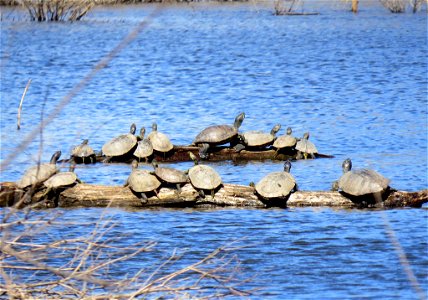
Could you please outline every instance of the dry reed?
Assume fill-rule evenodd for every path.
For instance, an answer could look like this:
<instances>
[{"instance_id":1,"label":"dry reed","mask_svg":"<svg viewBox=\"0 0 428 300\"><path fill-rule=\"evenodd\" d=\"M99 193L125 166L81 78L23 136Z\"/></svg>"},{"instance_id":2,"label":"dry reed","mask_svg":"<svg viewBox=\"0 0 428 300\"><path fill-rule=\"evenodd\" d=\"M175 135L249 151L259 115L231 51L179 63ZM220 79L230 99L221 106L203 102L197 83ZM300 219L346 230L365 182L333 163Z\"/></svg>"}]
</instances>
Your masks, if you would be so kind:
<instances>
[{"instance_id":1,"label":"dry reed","mask_svg":"<svg viewBox=\"0 0 428 300\"><path fill-rule=\"evenodd\" d=\"M94 6L94 1L88 0L17 0L17 2L25 7L29 13L31 20L36 21L42 22L47 21L77 21L87 14L90 9Z\"/></svg>"}]
</instances>

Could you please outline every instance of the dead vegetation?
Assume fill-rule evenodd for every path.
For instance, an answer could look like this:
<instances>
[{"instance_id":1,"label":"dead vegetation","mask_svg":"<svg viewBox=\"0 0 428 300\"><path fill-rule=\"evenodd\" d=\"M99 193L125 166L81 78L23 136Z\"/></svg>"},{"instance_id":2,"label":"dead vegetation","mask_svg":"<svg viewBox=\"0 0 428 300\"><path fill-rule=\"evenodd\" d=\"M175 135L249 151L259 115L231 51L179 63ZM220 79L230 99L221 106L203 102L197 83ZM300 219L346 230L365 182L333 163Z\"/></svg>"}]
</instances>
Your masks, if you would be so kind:
<instances>
[{"instance_id":1,"label":"dead vegetation","mask_svg":"<svg viewBox=\"0 0 428 300\"><path fill-rule=\"evenodd\" d=\"M29 210L4 209L0 228L1 234L0 253L0 295L13 299L57 299L74 298L111 299L160 298L164 297L179 298L199 297L204 298L221 298L229 295L248 296L251 291L241 288L250 279L243 279L238 258L234 253L240 248L238 240L216 249L194 262L185 264L186 253L172 248L168 254L156 250L156 241L143 241L137 244L129 243L129 235L125 232L119 236L113 233L117 224L112 221L112 217L102 216L97 222L85 224L71 223L64 224L59 214ZM87 228L89 225L93 230L79 235L79 228ZM141 261L145 267L129 268L133 264L141 266Z\"/></svg>"},{"instance_id":2,"label":"dead vegetation","mask_svg":"<svg viewBox=\"0 0 428 300\"><path fill-rule=\"evenodd\" d=\"M403 13L405 12L407 7L410 6L412 10L413 13L415 13L421 9L422 5L425 0L380 0L381 4L391 12L394 13Z\"/></svg>"}]
</instances>

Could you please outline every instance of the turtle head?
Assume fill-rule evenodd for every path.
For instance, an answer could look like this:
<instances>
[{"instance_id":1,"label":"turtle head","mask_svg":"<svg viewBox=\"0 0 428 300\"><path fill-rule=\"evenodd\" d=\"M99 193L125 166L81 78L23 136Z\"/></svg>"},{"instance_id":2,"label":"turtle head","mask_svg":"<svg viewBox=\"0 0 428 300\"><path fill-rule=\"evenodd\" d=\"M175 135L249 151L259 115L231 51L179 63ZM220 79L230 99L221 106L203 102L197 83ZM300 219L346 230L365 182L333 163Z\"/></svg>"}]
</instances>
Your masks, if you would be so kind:
<instances>
[{"instance_id":1,"label":"turtle head","mask_svg":"<svg viewBox=\"0 0 428 300\"><path fill-rule=\"evenodd\" d=\"M136 124L134 123L132 123L130 127L130 132L131 134L135 134L136 130Z\"/></svg>"},{"instance_id":2,"label":"turtle head","mask_svg":"<svg viewBox=\"0 0 428 300\"><path fill-rule=\"evenodd\" d=\"M131 165L133 170L138 168L138 161L137 160L133 160Z\"/></svg>"},{"instance_id":3,"label":"turtle head","mask_svg":"<svg viewBox=\"0 0 428 300\"><path fill-rule=\"evenodd\" d=\"M309 132L305 132L307 133L304 133L303 138L304 139L308 140L310 135Z\"/></svg>"},{"instance_id":4,"label":"turtle head","mask_svg":"<svg viewBox=\"0 0 428 300\"><path fill-rule=\"evenodd\" d=\"M153 132L157 131L157 124L155 121L152 125L152 130Z\"/></svg>"},{"instance_id":5,"label":"turtle head","mask_svg":"<svg viewBox=\"0 0 428 300\"><path fill-rule=\"evenodd\" d=\"M70 163L69 170L69 172L74 172L75 170L76 164L74 160L73 159Z\"/></svg>"},{"instance_id":6,"label":"turtle head","mask_svg":"<svg viewBox=\"0 0 428 300\"><path fill-rule=\"evenodd\" d=\"M89 141L88 139L84 139L81 144L83 145L87 145Z\"/></svg>"},{"instance_id":7,"label":"turtle head","mask_svg":"<svg viewBox=\"0 0 428 300\"><path fill-rule=\"evenodd\" d=\"M189 151L188 153L192 161L194 161L195 166L196 165L198 164L198 160L196 156L191 152Z\"/></svg>"},{"instance_id":8,"label":"turtle head","mask_svg":"<svg viewBox=\"0 0 428 300\"><path fill-rule=\"evenodd\" d=\"M140 130L140 137L142 141L144 139L145 131L145 127L142 127Z\"/></svg>"},{"instance_id":9,"label":"turtle head","mask_svg":"<svg viewBox=\"0 0 428 300\"><path fill-rule=\"evenodd\" d=\"M249 184L250 187L255 188L255 184L252 180Z\"/></svg>"},{"instance_id":10,"label":"turtle head","mask_svg":"<svg viewBox=\"0 0 428 300\"><path fill-rule=\"evenodd\" d=\"M270 133L271 135L275 136L278 131L280 130L281 126L280 124L276 124L272 129Z\"/></svg>"},{"instance_id":11,"label":"turtle head","mask_svg":"<svg viewBox=\"0 0 428 300\"><path fill-rule=\"evenodd\" d=\"M292 133L292 128L290 127L288 127L286 131L287 136L288 135L291 135Z\"/></svg>"},{"instance_id":12,"label":"turtle head","mask_svg":"<svg viewBox=\"0 0 428 300\"><path fill-rule=\"evenodd\" d=\"M245 118L245 113L244 112L240 113L237 117L236 115L235 121L233 127L234 125L234 128L238 129L241 125L242 123Z\"/></svg>"},{"instance_id":13,"label":"turtle head","mask_svg":"<svg viewBox=\"0 0 428 300\"><path fill-rule=\"evenodd\" d=\"M291 169L291 163L288 159L286 162L285 160L284 167L284 172L285 172L289 173Z\"/></svg>"},{"instance_id":14,"label":"turtle head","mask_svg":"<svg viewBox=\"0 0 428 300\"><path fill-rule=\"evenodd\" d=\"M352 163L351 159L348 158L342 163L342 167L343 173L349 172L352 168Z\"/></svg>"},{"instance_id":15,"label":"turtle head","mask_svg":"<svg viewBox=\"0 0 428 300\"><path fill-rule=\"evenodd\" d=\"M152 165L154 169L158 168L158 164L156 160L155 159L152 161Z\"/></svg>"},{"instance_id":16,"label":"turtle head","mask_svg":"<svg viewBox=\"0 0 428 300\"><path fill-rule=\"evenodd\" d=\"M52 164L56 164L59 159L61 155L61 151L56 151L52 156L50 162Z\"/></svg>"}]
</instances>

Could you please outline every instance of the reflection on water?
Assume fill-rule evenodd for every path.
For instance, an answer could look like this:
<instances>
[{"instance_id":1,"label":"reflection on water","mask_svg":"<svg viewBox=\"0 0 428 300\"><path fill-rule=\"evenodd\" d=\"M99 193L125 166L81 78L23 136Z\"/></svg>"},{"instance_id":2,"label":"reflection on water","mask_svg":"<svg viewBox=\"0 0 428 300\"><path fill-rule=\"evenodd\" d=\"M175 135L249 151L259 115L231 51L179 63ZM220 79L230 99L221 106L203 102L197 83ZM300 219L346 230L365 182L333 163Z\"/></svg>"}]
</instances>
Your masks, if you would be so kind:
<instances>
[{"instance_id":1,"label":"reflection on water","mask_svg":"<svg viewBox=\"0 0 428 300\"><path fill-rule=\"evenodd\" d=\"M97 151L110 138L127 131L131 122L147 128L156 120L160 131L167 133L175 144L189 144L201 129L213 124L232 123L236 114L244 110L247 116L241 130L268 130L278 122L282 124L281 135L289 125L299 137L307 130L320 152L335 155L334 159L300 161L293 164L292 172L302 190L327 190L340 175L343 158L351 157L355 167L371 167L391 179L393 188L408 190L427 189L427 117L426 88L427 52L426 13L392 15L375 4L354 15L339 6L317 8L320 16L302 17L273 17L271 7L248 5L191 5L165 9L141 35L90 82L43 132L43 159L47 161L54 150L61 150L65 155L86 137ZM378 212L299 209L293 210L226 210L208 211L178 210L112 211L120 222L114 234L133 231L135 239L159 240L162 251L172 247L190 248L194 251L208 251L232 239L247 237L252 247L239 252L245 272L259 274L254 286L263 288L262 296L276 298L287 295L291 298L362 298L411 299L415 297L403 272ZM43 100L47 92L46 116L69 90L150 11L145 5L118 8L101 8L94 10L83 22L52 24L3 21L1 28L1 160L5 158L39 121ZM386 211L418 279L427 288L426 271L426 209ZM231 162L212 163L225 182L247 184L283 167L281 163L266 161L235 165ZM99 184L124 184L131 166L123 164L78 166L76 171L83 182ZM28 166L37 160L39 136L16 158L13 164L1 172L1 181L16 181ZM23 89L31 77L32 83L24 102L21 131L16 131L16 112ZM99 217L98 209L64 210L64 219ZM191 162L173 165L182 170L189 169Z\"/></svg>"}]
</instances>

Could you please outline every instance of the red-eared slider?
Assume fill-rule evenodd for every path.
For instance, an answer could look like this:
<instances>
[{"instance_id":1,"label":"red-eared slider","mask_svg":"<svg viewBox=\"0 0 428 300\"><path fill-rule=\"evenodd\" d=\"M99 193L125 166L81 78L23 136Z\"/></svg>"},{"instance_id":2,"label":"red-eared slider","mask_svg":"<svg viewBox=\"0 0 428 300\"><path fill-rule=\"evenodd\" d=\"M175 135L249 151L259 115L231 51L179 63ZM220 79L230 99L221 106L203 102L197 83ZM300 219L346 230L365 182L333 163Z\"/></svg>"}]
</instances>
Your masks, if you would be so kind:
<instances>
[{"instance_id":1,"label":"red-eared slider","mask_svg":"<svg viewBox=\"0 0 428 300\"><path fill-rule=\"evenodd\" d=\"M136 130L136 125L132 124L130 128L130 132L128 134L124 134L114 138L108 142L104 144L102 148L102 152L106 157L105 162L109 161L113 158L119 158L125 156L133 150L137 143L137 137L134 135Z\"/></svg>"},{"instance_id":2,"label":"red-eared slider","mask_svg":"<svg viewBox=\"0 0 428 300\"><path fill-rule=\"evenodd\" d=\"M301 159L303 154L304 159L307 159L309 155L311 158L315 158L315 154L319 153L318 152L318 151L314 144L308 140L309 138L309 132L306 132L303 137L303 138L299 140L296 144L295 149L298 151L296 159Z\"/></svg>"},{"instance_id":3,"label":"red-eared slider","mask_svg":"<svg viewBox=\"0 0 428 300\"><path fill-rule=\"evenodd\" d=\"M198 134L192 144L197 145L203 145L203 149L200 153L202 159L207 159L208 155L207 151L208 151L210 145L220 145L225 144L232 141L238 134L238 130L242 123L245 117L245 113L240 113L235 119L233 126L229 125L216 125L210 126L206 128Z\"/></svg>"},{"instance_id":4,"label":"red-eared slider","mask_svg":"<svg viewBox=\"0 0 428 300\"><path fill-rule=\"evenodd\" d=\"M152 127L152 132L148 135L148 139L151 143L154 150L159 152L166 153L173 149L173 145L167 135L157 131L157 124L153 122Z\"/></svg>"},{"instance_id":5,"label":"red-eared slider","mask_svg":"<svg viewBox=\"0 0 428 300\"><path fill-rule=\"evenodd\" d=\"M188 177L185 172L176 169L165 167L159 167L157 163L153 162L154 171L157 178L162 182L164 182L168 184L173 184L176 186L178 193L181 193L181 184L184 184L188 182Z\"/></svg>"},{"instance_id":6,"label":"red-eared slider","mask_svg":"<svg viewBox=\"0 0 428 300\"><path fill-rule=\"evenodd\" d=\"M71 156L74 162L78 163L83 162L81 163L85 163L85 161L89 161L91 163L95 163L96 161L95 153L93 149L93 148L88 145L88 139L85 139L80 145L76 146L72 149L72 153Z\"/></svg>"},{"instance_id":7,"label":"red-eared slider","mask_svg":"<svg viewBox=\"0 0 428 300\"><path fill-rule=\"evenodd\" d=\"M28 169L20 180L15 183L19 188L24 189L30 186L35 186L43 182L55 174L58 170L56 166L56 163L61 155L61 151L56 151L51 158L50 163L46 163L34 166Z\"/></svg>"},{"instance_id":8,"label":"red-eared slider","mask_svg":"<svg viewBox=\"0 0 428 300\"><path fill-rule=\"evenodd\" d=\"M142 159L143 159L147 162L149 158L153 153L153 148L151 143L148 139L144 139L145 131L145 127L142 127L140 131L140 140L137 144L137 147L134 152L134 156L138 158L138 162Z\"/></svg>"},{"instance_id":9,"label":"red-eared slider","mask_svg":"<svg viewBox=\"0 0 428 300\"><path fill-rule=\"evenodd\" d=\"M286 131L286 135L282 135L276 138L276 139L273 144L273 147L277 149L277 151L280 151L282 149L287 148L291 148L295 146L297 142L297 139L293 136L292 135L292 131L291 127L288 127Z\"/></svg>"},{"instance_id":10,"label":"red-eared slider","mask_svg":"<svg viewBox=\"0 0 428 300\"><path fill-rule=\"evenodd\" d=\"M215 191L222 183L221 177L212 167L205 165L199 165L196 157L193 153L189 152L190 157L194 161L195 165L188 170L188 174L190 181L192 185L199 193L202 198L206 197L205 196L204 190L208 190L212 192L211 193L212 198L214 198Z\"/></svg>"},{"instance_id":11,"label":"red-eared slider","mask_svg":"<svg viewBox=\"0 0 428 300\"><path fill-rule=\"evenodd\" d=\"M248 148L262 148L268 146L272 144L275 138L276 133L280 130L281 126L280 124L276 124L271 130L270 133L268 133L260 131L248 131L243 133L242 135L244 143L247 149Z\"/></svg>"},{"instance_id":12,"label":"red-eared slider","mask_svg":"<svg viewBox=\"0 0 428 300\"><path fill-rule=\"evenodd\" d=\"M342 164L343 175L339 179L333 183L333 190L340 190L346 194L352 196L360 197L361 196L373 195L374 199L377 204L381 204L382 200L382 194L389 189L390 180L375 171L370 169L366 169L352 170L352 162L348 157Z\"/></svg>"},{"instance_id":13,"label":"red-eared slider","mask_svg":"<svg viewBox=\"0 0 428 300\"><path fill-rule=\"evenodd\" d=\"M284 171L280 172L274 172L269 174L264 177L255 185L255 189L257 193L262 197L266 199L277 198L282 198L286 197L293 191L297 191L297 185L294 177L290 174L291 164L288 160L284 164Z\"/></svg>"},{"instance_id":14,"label":"red-eared slider","mask_svg":"<svg viewBox=\"0 0 428 300\"><path fill-rule=\"evenodd\" d=\"M144 205L148 201L147 197L145 193L150 192L155 192L157 195L157 190L161 184L161 183L156 176L152 175L149 171L145 170L138 169L138 163L135 159L132 163L132 171L125 184L125 186L129 186L132 191L141 195L141 201Z\"/></svg>"}]
</instances>

